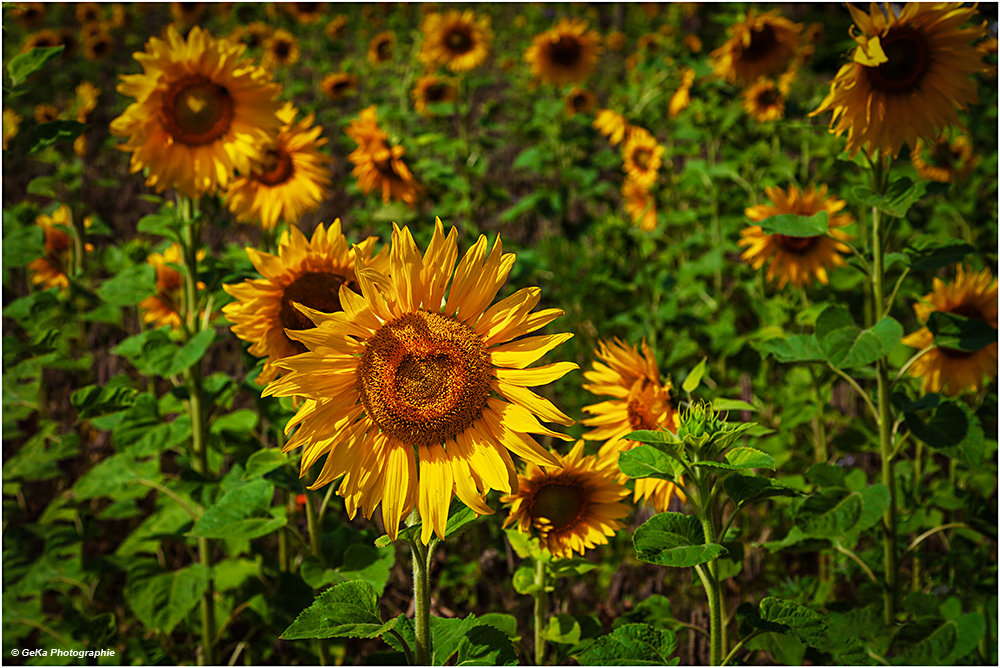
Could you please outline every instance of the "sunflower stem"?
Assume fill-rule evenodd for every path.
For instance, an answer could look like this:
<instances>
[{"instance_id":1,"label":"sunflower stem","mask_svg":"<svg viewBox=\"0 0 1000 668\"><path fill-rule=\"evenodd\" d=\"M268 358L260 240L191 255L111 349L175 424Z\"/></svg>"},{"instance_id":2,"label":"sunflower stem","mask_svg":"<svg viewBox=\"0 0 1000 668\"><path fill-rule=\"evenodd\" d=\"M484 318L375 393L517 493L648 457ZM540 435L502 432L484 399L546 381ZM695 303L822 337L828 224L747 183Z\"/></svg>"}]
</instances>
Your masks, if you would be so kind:
<instances>
[{"instance_id":1,"label":"sunflower stem","mask_svg":"<svg viewBox=\"0 0 1000 668\"><path fill-rule=\"evenodd\" d=\"M712 559L699 572L706 590L708 599L710 619L710 665L717 666L722 664L725 628L722 621L722 606L721 591L718 578L718 559ZM716 543L714 528L710 515L710 510L706 508L706 514L701 517L704 531L706 544Z\"/></svg>"},{"instance_id":2,"label":"sunflower stem","mask_svg":"<svg viewBox=\"0 0 1000 668\"><path fill-rule=\"evenodd\" d=\"M544 665L545 645L545 640L543 633L545 629L548 605L548 593L545 589L547 576L546 564L542 559L538 558L535 563L535 574L534 585L539 588L533 593L534 603L534 664L539 666Z\"/></svg>"},{"instance_id":3,"label":"sunflower stem","mask_svg":"<svg viewBox=\"0 0 1000 668\"><path fill-rule=\"evenodd\" d=\"M431 665L432 654L433 650L430 628L430 592L429 581L430 549L422 544L421 539L417 536L409 540L412 552L414 597L415 614L414 618L415 634L414 665Z\"/></svg>"}]
</instances>

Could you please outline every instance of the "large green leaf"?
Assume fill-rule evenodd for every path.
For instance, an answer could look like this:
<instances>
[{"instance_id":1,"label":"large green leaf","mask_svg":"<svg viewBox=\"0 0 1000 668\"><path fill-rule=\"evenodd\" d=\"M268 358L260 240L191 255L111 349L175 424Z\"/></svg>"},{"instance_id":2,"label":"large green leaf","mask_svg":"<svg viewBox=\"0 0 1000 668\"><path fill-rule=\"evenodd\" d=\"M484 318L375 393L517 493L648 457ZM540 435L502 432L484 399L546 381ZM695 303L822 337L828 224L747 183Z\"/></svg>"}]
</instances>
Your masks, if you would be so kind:
<instances>
[{"instance_id":1,"label":"large green leaf","mask_svg":"<svg viewBox=\"0 0 1000 668\"><path fill-rule=\"evenodd\" d=\"M21 267L40 257L44 251L44 231L38 225L30 225L6 235L3 239L2 248L2 258L4 267L9 268ZM10 306L4 310L6 315Z\"/></svg>"},{"instance_id":2,"label":"large green leaf","mask_svg":"<svg viewBox=\"0 0 1000 668\"><path fill-rule=\"evenodd\" d=\"M770 235L779 234L794 237L813 237L827 234L829 226L829 213L824 210L810 216L791 214L777 214L764 219L758 223L764 233Z\"/></svg>"},{"instance_id":3,"label":"large green leaf","mask_svg":"<svg viewBox=\"0 0 1000 668\"><path fill-rule=\"evenodd\" d=\"M844 541L844 545L851 546L856 542L862 532L875 527L888 509L891 502L890 493L888 487L881 483L866 487L861 493L862 501L862 510L858 520L854 527L848 531Z\"/></svg>"},{"instance_id":4,"label":"large green leaf","mask_svg":"<svg viewBox=\"0 0 1000 668\"><path fill-rule=\"evenodd\" d=\"M8 64L7 70L13 86L18 86L32 74L39 70L48 62L64 51L64 45L50 47L35 47L27 52L13 57Z\"/></svg>"},{"instance_id":5,"label":"large green leaf","mask_svg":"<svg viewBox=\"0 0 1000 668\"><path fill-rule=\"evenodd\" d=\"M732 500L739 505L744 505L767 498L782 496L798 496L799 492L773 479L761 476L745 475L734 475L726 477L723 483L723 488Z\"/></svg>"},{"instance_id":6,"label":"large green leaf","mask_svg":"<svg viewBox=\"0 0 1000 668\"><path fill-rule=\"evenodd\" d=\"M957 314L939 311L935 311L930 314L927 323L927 327L934 336L934 342L936 347L967 352L975 352L989 345L997 343L998 337L998 330L983 320L965 317Z\"/></svg>"},{"instance_id":7,"label":"large green leaf","mask_svg":"<svg viewBox=\"0 0 1000 668\"><path fill-rule=\"evenodd\" d=\"M670 567L689 567L708 562L726 553L726 548L718 544L705 544L704 532L700 522L696 517L667 512L653 516L637 529L634 534L633 541L639 560Z\"/></svg>"},{"instance_id":8,"label":"large green leaf","mask_svg":"<svg viewBox=\"0 0 1000 668\"><path fill-rule=\"evenodd\" d=\"M975 413L963 403L952 401L943 401L937 407L932 417L925 422L916 412L905 412L906 425L915 436L936 450L973 467L978 466L982 461L985 449L985 443L983 430Z\"/></svg>"},{"instance_id":9,"label":"large green leaf","mask_svg":"<svg viewBox=\"0 0 1000 668\"><path fill-rule=\"evenodd\" d=\"M75 141L86 129L88 125L72 120L57 120L33 127L29 141L31 145L30 152L34 153L55 144Z\"/></svg>"},{"instance_id":10,"label":"large green leaf","mask_svg":"<svg viewBox=\"0 0 1000 668\"><path fill-rule=\"evenodd\" d=\"M782 363L816 361L821 361L826 358L813 335L793 335L785 338L774 338L754 344L763 355L772 355L777 361Z\"/></svg>"},{"instance_id":11,"label":"large green leaf","mask_svg":"<svg viewBox=\"0 0 1000 668\"><path fill-rule=\"evenodd\" d=\"M566 613L559 613L549 618L548 626L543 629L541 635L546 639L553 642L564 644L575 645L579 643L581 638L581 627L579 623L573 616Z\"/></svg>"},{"instance_id":12,"label":"large green leaf","mask_svg":"<svg viewBox=\"0 0 1000 668\"><path fill-rule=\"evenodd\" d=\"M190 532L192 536L223 539L234 538L251 539L266 535L285 525L288 521L282 516L274 517L269 513L275 485L261 477L242 483L226 492L215 504L207 508Z\"/></svg>"},{"instance_id":13,"label":"large green leaf","mask_svg":"<svg viewBox=\"0 0 1000 668\"><path fill-rule=\"evenodd\" d=\"M456 666L483 666L516 665L518 660L516 652L508 636L503 632L491 626L476 626L467 632L460 640L457 651Z\"/></svg>"},{"instance_id":14,"label":"large green leaf","mask_svg":"<svg viewBox=\"0 0 1000 668\"><path fill-rule=\"evenodd\" d=\"M913 242L905 251L910 258L910 270L915 271L933 271L956 264L969 254L975 252L975 247L956 239L947 239L942 241L923 238Z\"/></svg>"},{"instance_id":15,"label":"large green leaf","mask_svg":"<svg viewBox=\"0 0 1000 668\"><path fill-rule=\"evenodd\" d=\"M762 468L775 470L776 466L775 461L770 455L755 449L746 447L732 449L724 455L725 462L709 461L702 461L694 462L692 466L715 468L735 471Z\"/></svg>"},{"instance_id":16,"label":"large green leaf","mask_svg":"<svg viewBox=\"0 0 1000 668\"><path fill-rule=\"evenodd\" d=\"M366 544L356 543L350 545L345 549L342 564L336 569L324 569L316 557L307 557L303 562L301 572L304 581L317 590L328 584L359 580L368 581L380 596L389 578L390 570L395 563L395 551L392 547L378 548Z\"/></svg>"},{"instance_id":17,"label":"large green leaf","mask_svg":"<svg viewBox=\"0 0 1000 668\"><path fill-rule=\"evenodd\" d=\"M788 628L787 632L806 644L816 648L822 649L826 642L826 635L829 625L820 614L793 601L771 597L762 600L760 604L760 616L764 621L783 625Z\"/></svg>"},{"instance_id":18,"label":"large green leaf","mask_svg":"<svg viewBox=\"0 0 1000 668\"><path fill-rule=\"evenodd\" d=\"M159 571L155 561L143 561L130 571L124 593L125 599L145 626L169 634L196 606L207 586L211 570L201 564L193 564L178 571L164 573Z\"/></svg>"},{"instance_id":19,"label":"large green leaf","mask_svg":"<svg viewBox=\"0 0 1000 668\"><path fill-rule=\"evenodd\" d=\"M383 623L381 619L376 592L367 581L352 581L337 585L329 589L316 598L312 605L301 612L293 623L279 636L285 640L316 638L351 637L360 638L372 638L377 637L393 628L396 623L396 618Z\"/></svg>"},{"instance_id":20,"label":"large green leaf","mask_svg":"<svg viewBox=\"0 0 1000 668\"><path fill-rule=\"evenodd\" d=\"M677 468L679 464L675 459L653 445L641 445L619 454L618 463L620 470L629 477L634 479L649 478L657 478L667 480L675 480L677 475Z\"/></svg>"},{"instance_id":21,"label":"large green leaf","mask_svg":"<svg viewBox=\"0 0 1000 668\"><path fill-rule=\"evenodd\" d=\"M679 659L669 657L676 651L678 644L677 637L672 631L654 628L645 624L626 624L616 629L606 636L599 638L576 657L580 665L678 665Z\"/></svg>"},{"instance_id":22,"label":"large green leaf","mask_svg":"<svg viewBox=\"0 0 1000 668\"><path fill-rule=\"evenodd\" d=\"M70 491L77 499L86 499L102 497L115 497L120 493L128 491L134 494L148 494L149 488L136 486L136 480L141 479L156 481L160 478L160 464L158 459L142 459L129 452L114 455L100 462L77 480Z\"/></svg>"},{"instance_id":23,"label":"large green leaf","mask_svg":"<svg viewBox=\"0 0 1000 668\"><path fill-rule=\"evenodd\" d=\"M38 431L4 462L2 472L3 481L24 480L24 481L45 480L63 476L64 472L57 465L59 461L77 456L79 449L79 437L76 433L60 434L59 424L52 421L43 421L39 426Z\"/></svg>"},{"instance_id":24,"label":"large green leaf","mask_svg":"<svg viewBox=\"0 0 1000 668\"><path fill-rule=\"evenodd\" d=\"M867 186L858 186L853 189L853 195L863 205L874 207L892 217L904 217L911 206L923 196L926 190L927 184L922 181L914 182L907 177L901 177L891 184L888 191L885 195L880 195Z\"/></svg>"},{"instance_id":25,"label":"large green leaf","mask_svg":"<svg viewBox=\"0 0 1000 668\"><path fill-rule=\"evenodd\" d=\"M156 292L156 270L152 265L144 263L125 270L114 277L106 281L98 288L97 293L100 298L115 307L120 307L134 305Z\"/></svg>"},{"instance_id":26,"label":"large green leaf","mask_svg":"<svg viewBox=\"0 0 1000 668\"><path fill-rule=\"evenodd\" d=\"M796 514L795 523L809 536L832 539L840 537L857 525L862 513L862 498L860 494L843 490L823 490L812 495L806 499Z\"/></svg>"},{"instance_id":27,"label":"large green leaf","mask_svg":"<svg viewBox=\"0 0 1000 668\"><path fill-rule=\"evenodd\" d=\"M692 392L698 387L705 372L707 360L707 358L703 358L689 374L685 379L682 385L682 389L688 393Z\"/></svg>"},{"instance_id":28,"label":"large green leaf","mask_svg":"<svg viewBox=\"0 0 1000 668\"><path fill-rule=\"evenodd\" d=\"M77 411L79 419L84 420L106 414L120 411L133 405L138 390L123 386L105 387L94 385L89 385L75 391L70 398L71 403Z\"/></svg>"},{"instance_id":29,"label":"large green leaf","mask_svg":"<svg viewBox=\"0 0 1000 668\"><path fill-rule=\"evenodd\" d=\"M243 476L243 480L249 480L262 477L274 470L291 461L287 455L278 449L267 449L254 452L247 461L246 467Z\"/></svg>"},{"instance_id":30,"label":"large green leaf","mask_svg":"<svg viewBox=\"0 0 1000 668\"><path fill-rule=\"evenodd\" d=\"M899 322L890 317L883 318L870 329L862 330L857 326L846 307L830 306L819 315L816 324L816 338L821 349L829 362L836 368L843 369L865 366L888 354L902 340L903 330Z\"/></svg>"}]
</instances>

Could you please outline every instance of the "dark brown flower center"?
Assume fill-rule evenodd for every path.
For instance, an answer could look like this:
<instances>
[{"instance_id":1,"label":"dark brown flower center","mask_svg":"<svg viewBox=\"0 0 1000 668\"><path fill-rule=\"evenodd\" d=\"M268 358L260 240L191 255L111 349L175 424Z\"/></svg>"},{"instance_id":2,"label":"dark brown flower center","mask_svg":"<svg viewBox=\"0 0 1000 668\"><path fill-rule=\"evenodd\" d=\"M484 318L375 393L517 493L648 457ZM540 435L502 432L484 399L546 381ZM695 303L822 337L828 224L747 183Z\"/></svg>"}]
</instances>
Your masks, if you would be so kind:
<instances>
[{"instance_id":1,"label":"dark brown flower center","mask_svg":"<svg viewBox=\"0 0 1000 668\"><path fill-rule=\"evenodd\" d=\"M751 36L750 43L742 52L739 59L749 61L757 61L768 57L772 52L777 44L777 39L773 27L769 24L765 24L751 31Z\"/></svg>"},{"instance_id":2,"label":"dark brown flower center","mask_svg":"<svg viewBox=\"0 0 1000 668\"><path fill-rule=\"evenodd\" d=\"M798 255L805 255L821 238L820 236L804 237L798 237L779 234L774 234L773 239L777 246L787 253Z\"/></svg>"},{"instance_id":3,"label":"dark brown flower center","mask_svg":"<svg viewBox=\"0 0 1000 668\"><path fill-rule=\"evenodd\" d=\"M276 58L280 61L286 61L290 56L292 49L292 44L285 40L277 40L273 46L272 50Z\"/></svg>"},{"instance_id":4,"label":"dark brown flower center","mask_svg":"<svg viewBox=\"0 0 1000 668\"><path fill-rule=\"evenodd\" d=\"M335 96L340 96L344 95L351 90L353 86L350 80L344 79L335 82L331 87L331 89Z\"/></svg>"},{"instance_id":5,"label":"dark brown flower center","mask_svg":"<svg viewBox=\"0 0 1000 668\"><path fill-rule=\"evenodd\" d=\"M553 480L543 484L534 494L534 502L531 515L533 519L540 518L545 518L551 526L551 530L558 531L575 523L580 517L586 506L586 497L574 482Z\"/></svg>"},{"instance_id":6,"label":"dark brown flower center","mask_svg":"<svg viewBox=\"0 0 1000 668\"><path fill-rule=\"evenodd\" d=\"M463 26L459 26L452 29L448 34L445 40L445 43L449 51L456 55L462 55L472 50L474 46L474 42L467 28Z\"/></svg>"},{"instance_id":7,"label":"dark brown flower center","mask_svg":"<svg viewBox=\"0 0 1000 668\"><path fill-rule=\"evenodd\" d=\"M587 95L581 93L573 96L571 102L572 106L575 111L582 111L587 108L589 103L589 99Z\"/></svg>"},{"instance_id":8,"label":"dark brown flower center","mask_svg":"<svg viewBox=\"0 0 1000 668\"><path fill-rule=\"evenodd\" d=\"M88 45L90 51L97 59L102 59L110 53L111 47L111 43L107 36L100 34L91 39Z\"/></svg>"},{"instance_id":9,"label":"dark brown flower center","mask_svg":"<svg viewBox=\"0 0 1000 668\"><path fill-rule=\"evenodd\" d=\"M164 94L159 113L160 120L164 128L176 142L192 146L197 146L212 143L224 135L230 128L234 113L233 98L226 88L201 75L189 75L173 83Z\"/></svg>"},{"instance_id":10,"label":"dark brown flower center","mask_svg":"<svg viewBox=\"0 0 1000 668\"><path fill-rule=\"evenodd\" d=\"M493 373L489 354L481 338L467 325L452 317L421 311L406 314L382 326L366 344L366 349L357 368L360 398L369 416L382 431L408 444L426 446L443 443L469 428L481 416L489 397Z\"/></svg>"},{"instance_id":11,"label":"dark brown flower center","mask_svg":"<svg viewBox=\"0 0 1000 668\"><path fill-rule=\"evenodd\" d=\"M634 151L633 156L633 162L644 171L648 170L649 168L652 153L648 148L642 147Z\"/></svg>"},{"instance_id":12,"label":"dark brown flower center","mask_svg":"<svg viewBox=\"0 0 1000 668\"><path fill-rule=\"evenodd\" d=\"M339 289L341 285L347 284L349 288L357 289L357 283L352 279L345 280L344 276L330 272L309 272L300 276L285 288L281 300L279 319L284 328L299 331L313 328L315 324L292 305L294 301L310 308L326 313L332 313L342 310L339 298Z\"/></svg>"},{"instance_id":13,"label":"dark brown flower center","mask_svg":"<svg viewBox=\"0 0 1000 668\"><path fill-rule=\"evenodd\" d=\"M758 93L756 101L759 108L764 109L777 105L781 98L779 92L773 88L767 88Z\"/></svg>"},{"instance_id":14,"label":"dark brown flower center","mask_svg":"<svg viewBox=\"0 0 1000 668\"><path fill-rule=\"evenodd\" d=\"M929 69L931 62L929 49L924 37L917 29L911 26L901 26L892 29L880 39L880 43L888 61L873 68L866 68L870 80L875 88L884 93L906 93L918 88Z\"/></svg>"},{"instance_id":15,"label":"dark brown flower center","mask_svg":"<svg viewBox=\"0 0 1000 668\"><path fill-rule=\"evenodd\" d=\"M449 91L449 85L442 83L437 83L428 86L425 92L425 98L427 102L439 102L447 99Z\"/></svg>"},{"instance_id":16,"label":"dark brown flower center","mask_svg":"<svg viewBox=\"0 0 1000 668\"><path fill-rule=\"evenodd\" d=\"M294 165L289 153L282 147L269 149L261 165L261 171L254 171L252 175L253 179L267 186L275 186L287 182L294 174Z\"/></svg>"},{"instance_id":17,"label":"dark brown flower center","mask_svg":"<svg viewBox=\"0 0 1000 668\"><path fill-rule=\"evenodd\" d=\"M580 61L582 54L582 46L577 38L569 35L563 35L555 42L551 44L549 51L550 61L556 65L565 68L572 68Z\"/></svg>"},{"instance_id":18,"label":"dark brown flower center","mask_svg":"<svg viewBox=\"0 0 1000 668\"><path fill-rule=\"evenodd\" d=\"M375 50L379 61L384 62L390 60L392 57L392 42L388 39L382 39L376 46Z\"/></svg>"}]
</instances>

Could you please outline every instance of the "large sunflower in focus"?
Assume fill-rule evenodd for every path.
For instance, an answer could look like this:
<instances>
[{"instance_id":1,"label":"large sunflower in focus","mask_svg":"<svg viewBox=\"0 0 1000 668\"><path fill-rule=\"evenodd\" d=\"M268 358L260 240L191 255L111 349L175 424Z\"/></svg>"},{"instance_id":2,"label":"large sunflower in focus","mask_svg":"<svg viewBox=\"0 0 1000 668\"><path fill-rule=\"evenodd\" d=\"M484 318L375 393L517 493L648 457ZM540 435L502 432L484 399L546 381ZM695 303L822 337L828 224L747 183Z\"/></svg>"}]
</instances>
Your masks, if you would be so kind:
<instances>
[{"instance_id":1,"label":"large sunflower in focus","mask_svg":"<svg viewBox=\"0 0 1000 668\"><path fill-rule=\"evenodd\" d=\"M277 256L247 248L249 258L263 278L223 286L226 292L238 300L223 307L223 314L233 323L232 330L239 338L252 343L249 352L257 357L268 357L256 382L263 385L277 377L280 370L273 365L278 360L305 352L307 347L286 335L286 330L297 331L312 329L315 325L292 305L297 302L322 313L330 313L342 310L339 289L342 284L356 291L358 287L354 273L355 256L341 231L339 218L326 229L322 223L315 230L310 241L295 225L282 232ZM371 236L357 245L362 258L370 266L387 270L385 252L373 260L372 253L376 238Z\"/></svg>"},{"instance_id":2,"label":"large sunflower in focus","mask_svg":"<svg viewBox=\"0 0 1000 668\"><path fill-rule=\"evenodd\" d=\"M226 204L241 223L258 220L263 229L275 228L281 219L293 226L304 212L316 209L327 196L326 188L331 182L330 170L327 165L332 160L318 149L328 141L320 136L322 130L320 126L312 127L315 115L311 114L296 125L295 121L298 111L288 102L277 114L285 125L267 150L262 162L254 164L250 174L234 179L226 193Z\"/></svg>"},{"instance_id":3,"label":"large sunflower in focus","mask_svg":"<svg viewBox=\"0 0 1000 668\"><path fill-rule=\"evenodd\" d=\"M512 504L503 528L515 523L519 531L530 534L533 528L539 535L540 546L557 558L571 558L574 551L583 554L586 549L609 543L607 538L623 525L619 522L631 509L621 500L628 496L628 490L618 481L619 473L615 459L583 455L584 440L577 442L569 454L565 456L555 455L563 467L558 469L543 468L529 463L523 475L518 475L517 493L501 498L501 502Z\"/></svg>"},{"instance_id":4,"label":"large sunflower in focus","mask_svg":"<svg viewBox=\"0 0 1000 668\"><path fill-rule=\"evenodd\" d=\"M924 392L942 392L954 397L965 391L978 391L983 385L983 379L991 380L997 376L998 360L998 343L993 343L974 352L962 351L936 346L915 361L910 368L909 375L923 378L922 388ZM914 311L921 321L926 322L933 311L946 312L984 321L996 330L998 326L998 285L988 269L975 273L959 264L955 281L947 284L935 277L932 292L923 297L925 302L914 304ZM934 344L934 335L925 327L903 338L902 343L921 350Z\"/></svg>"},{"instance_id":5,"label":"large sunflower in focus","mask_svg":"<svg viewBox=\"0 0 1000 668\"><path fill-rule=\"evenodd\" d=\"M563 18L553 28L534 37L532 44L525 52L524 59L530 64L532 73L537 78L558 85L583 81L595 68L603 49L600 35L595 31L587 31L588 23L574 18Z\"/></svg>"},{"instance_id":6,"label":"large sunflower in focus","mask_svg":"<svg viewBox=\"0 0 1000 668\"><path fill-rule=\"evenodd\" d=\"M803 24L796 24L783 17L776 10L758 14L752 9L747 12L746 19L730 28L731 36L725 43L711 53L714 73L732 83L748 84L763 76L775 76L783 72L791 63L799 47Z\"/></svg>"},{"instance_id":7,"label":"large sunflower in focus","mask_svg":"<svg viewBox=\"0 0 1000 668\"><path fill-rule=\"evenodd\" d=\"M527 388L553 382L578 366L568 362L526 368L573 335L563 334L519 338L541 328L564 312L556 308L531 313L541 294L537 288L525 288L490 306L512 267L515 256L503 253L499 238L488 255L484 235L456 266L458 232L453 228L447 236L439 219L428 248L422 256L407 228L393 230L388 276L367 266L359 251L355 253L355 276L363 297L342 286L339 297L344 311L327 315L304 307L299 309L318 327L287 334L311 351L274 363L284 374L265 389L264 395L303 396L304 402L285 430L296 428L285 449L303 446L302 472L327 454L326 462L313 487L323 486L343 476L338 489L352 518L360 507L368 518L380 503L386 533L395 540L401 520L416 506L423 522L422 540L427 543L432 532L443 538L450 501L454 494L479 514L492 513L481 497L492 489L516 494L517 479L510 451L538 465L559 466L559 461L532 438L531 433L570 439L541 425L539 419L569 426L573 421L548 401Z\"/></svg>"},{"instance_id":8,"label":"large sunflower in focus","mask_svg":"<svg viewBox=\"0 0 1000 668\"><path fill-rule=\"evenodd\" d=\"M978 102L976 83L970 75L984 70L981 54L969 43L985 35L985 26L959 28L976 14L975 6L965 7L960 3L925 4L908 2L897 16L889 4L883 14L873 2L870 15L848 4L848 8L861 34L852 36L859 43L851 62L842 66L831 84L830 92L811 116L833 110L830 131L837 134L848 133L847 148L853 157L861 147L870 155L878 148L897 157L904 141L913 148L919 138L935 139L945 127L961 124L956 110Z\"/></svg>"},{"instance_id":9,"label":"large sunflower in focus","mask_svg":"<svg viewBox=\"0 0 1000 668\"><path fill-rule=\"evenodd\" d=\"M423 189L417 182L402 159L405 149L401 146L388 144L388 134L381 130L377 123L377 112L374 104L362 111L358 119L353 120L345 131L359 146L348 156L348 160L355 165L352 173L356 178L359 189L366 194L377 189L381 190L384 203L388 204L392 198L400 199L409 206L414 206Z\"/></svg>"},{"instance_id":10,"label":"large sunflower in focus","mask_svg":"<svg viewBox=\"0 0 1000 668\"><path fill-rule=\"evenodd\" d=\"M854 221L849 214L838 213L847 205L843 200L826 196L828 186L824 185L817 190L813 183L801 192L793 185L786 191L775 186L764 189L772 203L748 207L744 213L753 221L758 222L774 215L785 214L810 216L825 210L829 215L829 234L809 237L796 237L779 234L767 235L758 224L742 230L738 245L748 247L741 256L755 270L759 269L770 259L767 275L768 281L778 278L778 289L782 288L789 282L799 288L814 280L828 285L827 269L845 265L841 253L851 252L844 242L853 238L841 229Z\"/></svg>"},{"instance_id":11,"label":"large sunflower in focus","mask_svg":"<svg viewBox=\"0 0 1000 668\"><path fill-rule=\"evenodd\" d=\"M226 40L217 40L196 25L185 40L172 25L165 41L153 36L146 44L146 51L135 55L145 73L122 76L117 91L137 100L110 124L112 134L129 138L119 149L131 152L131 173L148 169L147 184L160 192L172 187L185 196L196 197L228 185L234 171L249 172L252 160L261 160L260 147L267 145L269 135L277 133L281 121L277 118L279 86L271 82L269 72L239 58L246 48Z\"/></svg>"},{"instance_id":12,"label":"large sunflower in focus","mask_svg":"<svg viewBox=\"0 0 1000 668\"><path fill-rule=\"evenodd\" d=\"M490 16L482 15L478 17L468 9L463 12L449 10L445 15L436 12L426 15L421 26L424 38L419 57L426 66L443 65L455 72L469 71L481 65L488 57L493 36Z\"/></svg>"},{"instance_id":13,"label":"large sunflower in focus","mask_svg":"<svg viewBox=\"0 0 1000 668\"><path fill-rule=\"evenodd\" d=\"M641 356L635 346L630 346L616 338L611 344L601 340L595 354L603 362L594 362L592 370L584 372L584 377L590 382L582 387L595 395L612 397L612 399L582 408L595 416L581 421L583 425L595 427L582 436L588 440L606 440L598 454L617 462L619 453L630 449L639 443L622 438L635 430L655 430L666 429L675 433L680 421L673 404L671 381L661 382L656 360L650 347L643 340ZM672 482L653 478L635 479L634 501L644 500L661 512L665 512L674 494L680 492Z\"/></svg>"}]
</instances>

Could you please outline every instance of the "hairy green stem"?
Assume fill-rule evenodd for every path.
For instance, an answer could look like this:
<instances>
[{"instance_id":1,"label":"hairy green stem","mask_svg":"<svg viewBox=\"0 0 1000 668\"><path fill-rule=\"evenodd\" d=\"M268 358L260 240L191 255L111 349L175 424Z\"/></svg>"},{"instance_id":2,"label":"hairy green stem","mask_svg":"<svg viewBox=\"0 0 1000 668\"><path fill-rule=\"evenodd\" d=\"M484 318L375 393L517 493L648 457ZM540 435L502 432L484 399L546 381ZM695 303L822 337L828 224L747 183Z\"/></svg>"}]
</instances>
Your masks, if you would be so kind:
<instances>
[{"instance_id":1,"label":"hairy green stem","mask_svg":"<svg viewBox=\"0 0 1000 668\"><path fill-rule=\"evenodd\" d=\"M727 644L724 639L725 629L722 620L722 605L720 584L718 578L718 559L712 559L699 572L706 590L708 598L710 618L710 665L717 666L722 664L723 656L723 647ZM705 535L706 545L716 542L714 527L710 517L711 507L706 507L706 514L701 518Z\"/></svg>"},{"instance_id":2,"label":"hairy green stem","mask_svg":"<svg viewBox=\"0 0 1000 668\"><path fill-rule=\"evenodd\" d=\"M546 583L546 564L540 559L536 559L535 568L535 578L534 583L539 589L533 594L534 602L534 664L539 666L544 665L545 639L542 634L545 629L548 605L548 594L545 589Z\"/></svg>"},{"instance_id":3,"label":"hairy green stem","mask_svg":"<svg viewBox=\"0 0 1000 668\"><path fill-rule=\"evenodd\" d=\"M740 640L728 654L721 664L722 666L729 665L729 663L735 656L737 652L741 649L751 640L764 633L763 631L755 630L744 638Z\"/></svg>"},{"instance_id":4,"label":"hairy green stem","mask_svg":"<svg viewBox=\"0 0 1000 668\"><path fill-rule=\"evenodd\" d=\"M430 630L430 611L429 560L430 552L429 548L421 543L420 536L415 536L410 542L412 553L415 618L414 616L415 636L414 659L415 665L430 665L433 654L432 638Z\"/></svg>"}]
</instances>

